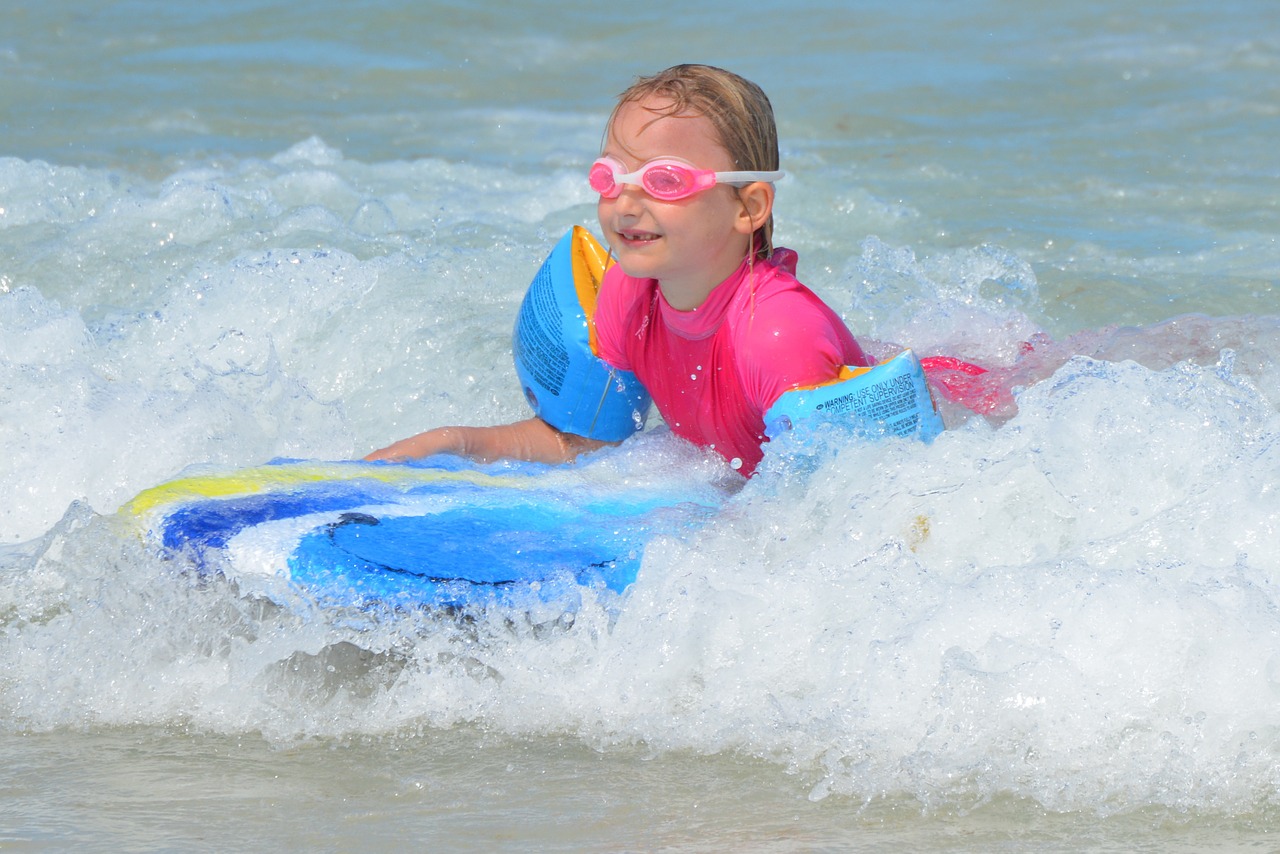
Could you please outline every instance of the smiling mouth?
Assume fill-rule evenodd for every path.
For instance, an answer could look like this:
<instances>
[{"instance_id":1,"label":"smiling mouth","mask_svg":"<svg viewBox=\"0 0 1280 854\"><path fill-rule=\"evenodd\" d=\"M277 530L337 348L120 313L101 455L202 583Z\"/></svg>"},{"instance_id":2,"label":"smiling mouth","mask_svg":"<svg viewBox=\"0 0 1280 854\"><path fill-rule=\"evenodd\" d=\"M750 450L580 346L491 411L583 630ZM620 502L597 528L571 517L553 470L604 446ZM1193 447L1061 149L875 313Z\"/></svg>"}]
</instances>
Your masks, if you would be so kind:
<instances>
[{"instance_id":1,"label":"smiling mouth","mask_svg":"<svg viewBox=\"0 0 1280 854\"><path fill-rule=\"evenodd\" d=\"M636 245L654 242L659 239L659 235L651 232L623 231L619 231L618 234L624 241L630 244Z\"/></svg>"}]
</instances>

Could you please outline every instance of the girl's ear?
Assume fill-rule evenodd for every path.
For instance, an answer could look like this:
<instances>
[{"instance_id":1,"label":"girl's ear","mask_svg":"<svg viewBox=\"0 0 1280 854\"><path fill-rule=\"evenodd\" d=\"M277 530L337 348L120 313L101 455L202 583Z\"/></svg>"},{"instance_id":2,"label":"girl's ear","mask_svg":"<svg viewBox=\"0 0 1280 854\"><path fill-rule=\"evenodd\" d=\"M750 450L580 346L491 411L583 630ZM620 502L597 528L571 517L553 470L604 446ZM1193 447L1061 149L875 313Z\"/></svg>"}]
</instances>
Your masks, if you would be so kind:
<instances>
[{"instance_id":1,"label":"girl's ear","mask_svg":"<svg viewBox=\"0 0 1280 854\"><path fill-rule=\"evenodd\" d=\"M743 207L735 222L735 230L744 234L752 234L767 222L771 213L775 194L774 184L766 182L753 182L738 190L738 195Z\"/></svg>"}]
</instances>

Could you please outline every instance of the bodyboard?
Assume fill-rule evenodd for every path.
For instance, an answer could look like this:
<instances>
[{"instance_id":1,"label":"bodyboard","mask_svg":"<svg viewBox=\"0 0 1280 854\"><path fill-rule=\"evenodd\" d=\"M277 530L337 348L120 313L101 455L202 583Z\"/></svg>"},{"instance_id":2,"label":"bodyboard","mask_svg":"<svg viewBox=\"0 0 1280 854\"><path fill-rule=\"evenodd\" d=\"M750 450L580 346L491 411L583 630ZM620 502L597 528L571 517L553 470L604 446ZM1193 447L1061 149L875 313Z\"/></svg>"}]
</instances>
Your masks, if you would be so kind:
<instances>
[{"instance_id":1,"label":"bodyboard","mask_svg":"<svg viewBox=\"0 0 1280 854\"><path fill-rule=\"evenodd\" d=\"M140 493L119 512L151 543L169 557L180 558L201 575L279 576L323 605L466 608L558 599L570 606L583 587L622 592L636 579L646 542L657 533L701 523L720 505L719 493L708 485L667 484L647 487L589 482L578 471L515 463L479 468L448 458L434 458L426 463L400 464L345 462L278 461L254 468L187 475Z\"/></svg>"}]
</instances>

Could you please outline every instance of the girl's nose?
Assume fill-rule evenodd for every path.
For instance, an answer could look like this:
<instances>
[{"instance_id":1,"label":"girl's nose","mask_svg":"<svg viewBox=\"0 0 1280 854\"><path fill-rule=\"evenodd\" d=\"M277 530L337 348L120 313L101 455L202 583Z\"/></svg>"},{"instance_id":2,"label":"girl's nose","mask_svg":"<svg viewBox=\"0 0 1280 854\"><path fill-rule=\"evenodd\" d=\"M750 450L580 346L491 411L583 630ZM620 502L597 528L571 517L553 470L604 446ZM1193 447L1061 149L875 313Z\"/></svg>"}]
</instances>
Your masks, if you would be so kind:
<instances>
[{"instance_id":1,"label":"girl's nose","mask_svg":"<svg viewBox=\"0 0 1280 854\"><path fill-rule=\"evenodd\" d=\"M615 208L621 213L633 213L639 211L646 195L641 187L629 184L623 184L619 194L614 200Z\"/></svg>"}]
</instances>

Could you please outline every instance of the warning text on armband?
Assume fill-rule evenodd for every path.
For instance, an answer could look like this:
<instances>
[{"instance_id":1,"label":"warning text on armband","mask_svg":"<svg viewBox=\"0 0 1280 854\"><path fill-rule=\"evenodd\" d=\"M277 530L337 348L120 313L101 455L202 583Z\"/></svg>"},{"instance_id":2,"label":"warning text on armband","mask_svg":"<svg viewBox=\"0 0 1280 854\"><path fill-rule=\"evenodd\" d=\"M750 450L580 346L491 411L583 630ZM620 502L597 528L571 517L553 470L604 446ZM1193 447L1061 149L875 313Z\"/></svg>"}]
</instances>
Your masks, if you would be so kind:
<instances>
[{"instance_id":1,"label":"warning text on armband","mask_svg":"<svg viewBox=\"0 0 1280 854\"><path fill-rule=\"evenodd\" d=\"M569 354L561 337L560 309L557 303L550 271L547 264L538 273L531 285L518 318L516 339L517 345L517 356L531 373L535 381L557 397L561 392L569 365Z\"/></svg>"},{"instance_id":2,"label":"warning text on armband","mask_svg":"<svg viewBox=\"0 0 1280 854\"><path fill-rule=\"evenodd\" d=\"M877 382L819 404L816 408L819 412L835 415L842 415L852 412L871 420L884 423L888 431L902 435L913 431L920 420L914 378L908 375L899 375Z\"/></svg>"}]
</instances>

